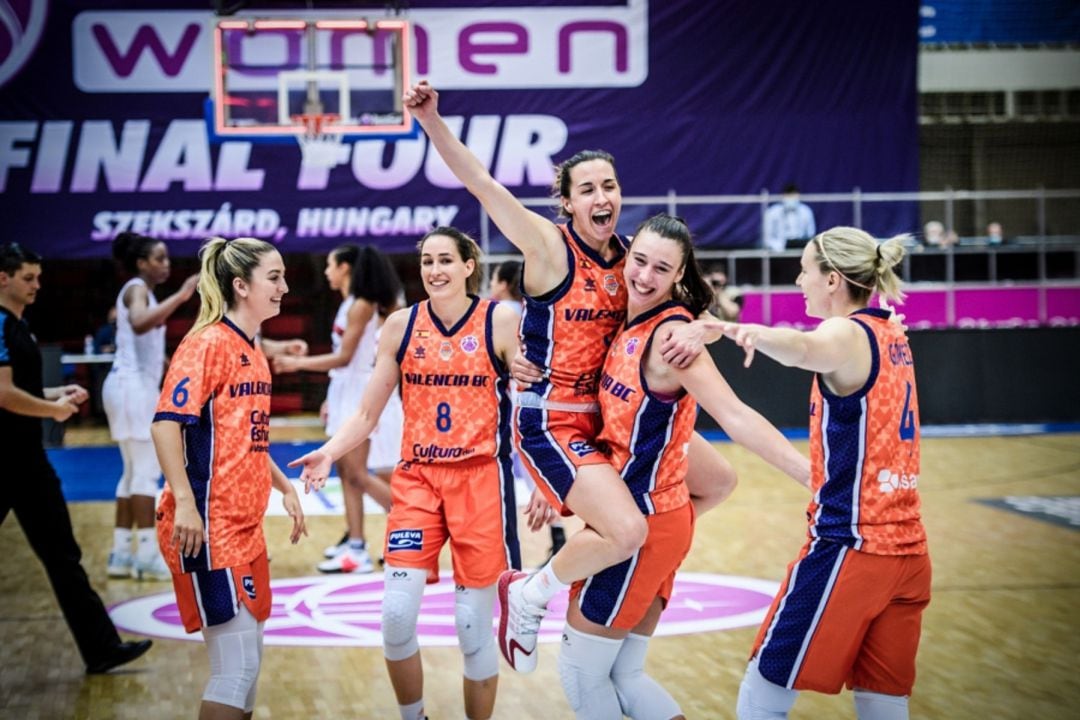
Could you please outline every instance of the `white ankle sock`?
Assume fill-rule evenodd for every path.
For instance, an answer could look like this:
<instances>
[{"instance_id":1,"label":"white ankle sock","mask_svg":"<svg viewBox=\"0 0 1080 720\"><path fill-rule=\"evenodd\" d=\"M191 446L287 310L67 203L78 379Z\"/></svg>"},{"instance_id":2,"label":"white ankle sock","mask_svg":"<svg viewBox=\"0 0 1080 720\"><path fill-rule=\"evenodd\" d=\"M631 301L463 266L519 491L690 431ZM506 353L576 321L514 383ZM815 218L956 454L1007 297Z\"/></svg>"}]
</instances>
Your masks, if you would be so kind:
<instances>
[{"instance_id":1,"label":"white ankle sock","mask_svg":"<svg viewBox=\"0 0 1080 720\"><path fill-rule=\"evenodd\" d=\"M399 705L399 709L402 720L424 720L424 703L422 699L416 702L406 705Z\"/></svg>"},{"instance_id":2,"label":"white ankle sock","mask_svg":"<svg viewBox=\"0 0 1080 720\"><path fill-rule=\"evenodd\" d=\"M136 555L140 560L145 561L152 559L159 551L158 549L156 528L138 528L135 532L137 540L137 546Z\"/></svg>"},{"instance_id":3,"label":"white ankle sock","mask_svg":"<svg viewBox=\"0 0 1080 720\"><path fill-rule=\"evenodd\" d=\"M114 528L114 542L113 551L122 554L131 552L132 537L133 535L131 528Z\"/></svg>"},{"instance_id":4,"label":"white ankle sock","mask_svg":"<svg viewBox=\"0 0 1080 720\"><path fill-rule=\"evenodd\" d=\"M530 577L525 584L522 591L522 595L526 602L539 607L545 607L558 592L567 589L568 585L560 581L553 570L550 562Z\"/></svg>"}]
</instances>

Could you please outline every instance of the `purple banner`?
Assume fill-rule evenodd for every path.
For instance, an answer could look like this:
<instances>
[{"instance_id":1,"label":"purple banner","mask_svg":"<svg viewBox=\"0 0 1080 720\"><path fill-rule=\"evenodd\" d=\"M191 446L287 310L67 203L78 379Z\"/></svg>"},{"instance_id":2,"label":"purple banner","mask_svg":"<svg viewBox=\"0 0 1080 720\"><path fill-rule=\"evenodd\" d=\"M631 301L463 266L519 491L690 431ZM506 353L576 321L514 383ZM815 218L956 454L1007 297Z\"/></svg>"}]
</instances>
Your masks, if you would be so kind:
<instances>
[{"instance_id":1,"label":"purple banner","mask_svg":"<svg viewBox=\"0 0 1080 720\"><path fill-rule=\"evenodd\" d=\"M904 304L896 309L905 316L905 325L914 330L949 328L999 328L1080 325L1080 286L1061 285L995 288L920 289L904 288L907 294ZM803 329L815 327L819 321L806 315L802 293L792 291L775 292L768 298L761 293L747 293L741 317L743 322L783 325Z\"/></svg>"},{"instance_id":2,"label":"purple banner","mask_svg":"<svg viewBox=\"0 0 1080 720\"><path fill-rule=\"evenodd\" d=\"M748 194L797 182L804 192L909 191L918 189L916 87L918 1L872 3L850 0L821 4L755 0L652 0L492 3L410 3L411 76L430 79L441 94L442 113L498 180L520 197L547 197L554 164L585 147L614 153L625 196ZM0 216L9 237L25 241L47 257L106 257L114 235L129 228L171 241L174 255L192 255L203 237L252 235L277 242L285 251L322 252L342 242L375 242L390 251L409 251L421 233L438 223L480 233L479 206L449 173L422 136L399 140L346 140L335 167L307 166L295 141L267 143L213 137L204 115L212 83L213 17L204 0L146 3L99 0L11 0L11 21L0 26ZM759 207L680 206L704 247L756 246L760 237ZM917 207L907 204L867 206L862 224L878 237L918 229ZM819 227L852 222L847 206L828 204L814 207ZM625 207L619 229L626 232L658 207ZM299 62L295 46L286 38L269 61ZM324 18L346 16L345 10L309 12ZM509 248L496 236L492 250Z\"/></svg>"}]
</instances>

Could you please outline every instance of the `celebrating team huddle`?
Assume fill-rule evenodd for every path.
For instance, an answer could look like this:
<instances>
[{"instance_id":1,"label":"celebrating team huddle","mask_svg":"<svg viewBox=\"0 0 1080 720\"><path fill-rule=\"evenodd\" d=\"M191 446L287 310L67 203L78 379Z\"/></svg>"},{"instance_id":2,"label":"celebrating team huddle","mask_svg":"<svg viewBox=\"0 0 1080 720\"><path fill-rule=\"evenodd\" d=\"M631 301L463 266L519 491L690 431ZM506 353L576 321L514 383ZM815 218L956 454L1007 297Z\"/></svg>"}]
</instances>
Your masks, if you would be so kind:
<instances>
[{"instance_id":1,"label":"celebrating team huddle","mask_svg":"<svg viewBox=\"0 0 1080 720\"><path fill-rule=\"evenodd\" d=\"M437 92L424 81L405 92L404 102L444 161L523 256L523 314L478 295L482 259L475 241L454 227L435 227L419 241L420 277L428 299L388 315L379 330L374 364L353 415L337 422L323 446L293 461L307 492L322 489L334 463L369 439L400 384L403 425L399 461L391 474L381 618L385 662L403 720L426 718L417 628L424 587L438 578L439 551L449 543L455 584L455 625L463 662L464 713L472 720L493 716L501 656L519 674L537 667L537 634L551 599L565 589L571 596L557 666L568 705L578 718L684 718L679 701L644 670L648 644L673 593L676 572L691 548L696 519L733 493L737 479L731 465L693 429L699 406L733 439L809 490L807 543L789 570L755 642L736 704L741 719L785 718L800 689L834 693L851 687L860 719L906 718L922 612L929 600L930 569L916 486L873 494L881 476L917 477L919 470L918 400L905 330L888 311L867 308L872 293L894 301L901 296L894 268L904 254L898 238L881 244L856 228L827 229L805 244L798 284L819 327L809 332L718 321L706 312L714 296L695 259L691 229L679 218L662 213L644 221L629 238L616 233L622 197L613 157L601 151L581 151L559 166L555 183L562 225L529 210L490 175L440 118ZM200 712L207 717L251 717L270 603L269 572L261 523L272 485L283 492L295 543L307 529L296 491L267 453L270 367L255 339L261 322L277 313L287 288L281 255L262 241L213 239L202 250L200 319L177 350L164 384L152 432L168 488L158 508L158 533L186 629L205 633L212 669ZM774 426L737 397L703 347L723 336L745 349L747 365L757 351L813 373L810 459L800 454ZM511 450L515 446L537 489L526 504L526 524L535 529L559 515L577 515L585 525L535 573L522 572Z\"/></svg>"}]
</instances>

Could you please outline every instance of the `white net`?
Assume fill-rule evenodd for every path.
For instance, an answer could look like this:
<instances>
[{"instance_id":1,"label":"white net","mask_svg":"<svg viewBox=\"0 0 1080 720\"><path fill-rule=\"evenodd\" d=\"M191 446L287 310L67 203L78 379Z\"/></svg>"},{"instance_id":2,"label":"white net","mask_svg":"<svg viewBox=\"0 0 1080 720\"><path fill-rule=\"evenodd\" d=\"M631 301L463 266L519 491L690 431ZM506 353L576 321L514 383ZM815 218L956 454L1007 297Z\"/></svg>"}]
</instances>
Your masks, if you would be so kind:
<instances>
[{"instance_id":1,"label":"white net","mask_svg":"<svg viewBox=\"0 0 1080 720\"><path fill-rule=\"evenodd\" d=\"M333 167L348 161L348 148L344 143L344 136L338 132L327 132L327 126L337 121L337 116L331 115L302 115L295 118L305 126L305 133L296 136L301 149L304 165L319 167Z\"/></svg>"}]
</instances>

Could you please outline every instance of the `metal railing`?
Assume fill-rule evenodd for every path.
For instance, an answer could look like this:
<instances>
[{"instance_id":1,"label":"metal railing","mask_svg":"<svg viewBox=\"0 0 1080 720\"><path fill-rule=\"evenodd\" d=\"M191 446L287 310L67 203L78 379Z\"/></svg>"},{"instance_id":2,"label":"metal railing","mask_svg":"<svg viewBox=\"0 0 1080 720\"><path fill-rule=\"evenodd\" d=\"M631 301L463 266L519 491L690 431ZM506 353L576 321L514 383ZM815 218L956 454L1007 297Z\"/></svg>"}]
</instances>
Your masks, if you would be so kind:
<instances>
[{"instance_id":1,"label":"metal railing","mask_svg":"<svg viewBox=\"0 0 1080 720\"><path fill-rule=\"evenodd\" d=\"M966 244L973 238L961 238L962 244L930 248L915 244L906 254L900 270L903 281L917 287L953 289L963 287L1018 285L1045 287L1050 283L1057 285L1080 285L1080 235L1047 236L1047 200L1080 200L1080 189L1050 190L1046 189L977 191L961 190L865 193L856 187L851 193L803 193L800 198L807 203L850 203L854 226L861 226L863 206L868 203L903 202L943 202L946 231L954 230L957 202L997 200L1029 200L1035 202L1037 234L1015 238L1003 245ZM700 248L695 252L701 264L724 263L729 285L764 294L764 306L768 318L772 294L779 290L789 290L798 271L799 249L776 252L756 248L722 249ZM766 209L781 197L766 191L751 195L680 195L671 191L664 196L627 196L622 198L623 206L662 205L669 213L678 214L681 205L759 205L763 218ZM485 253L486 270L508 259L521 259L517 253L490 253L492 230L489 218L481 207L480 240ZM522 198L522 203L528 207L553 208L556 202L549 198Z\"/></svg>"}]
</instances>

